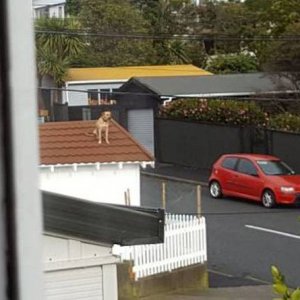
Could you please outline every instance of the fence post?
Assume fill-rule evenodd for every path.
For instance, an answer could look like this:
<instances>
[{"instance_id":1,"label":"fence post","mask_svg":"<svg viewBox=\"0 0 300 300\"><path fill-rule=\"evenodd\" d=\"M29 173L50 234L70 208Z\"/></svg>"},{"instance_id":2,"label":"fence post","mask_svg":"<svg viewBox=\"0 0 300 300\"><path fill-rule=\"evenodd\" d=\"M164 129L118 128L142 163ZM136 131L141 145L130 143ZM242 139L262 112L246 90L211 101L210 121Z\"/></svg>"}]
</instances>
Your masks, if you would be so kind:
<instances>
[{"instance_id":1,"label":"fence post","mask_svg":"<svg viewBox=\"0 0 300 300\"><path fill-rule=\"evenodd\" d=\"M125 190L124 193L125 206L128 206L127 193Z\"/></svg>"},{"instance_id":2,"label":"fence post","mask_svg":"<svg viewBox=\"0 0 300 300\"><path fill-rule=\"evenodd\" d=\"M162 208L165 209L166 209L166 184L163 180L162 185Z\"/></svg>"},{"instance_id":3,"label":"fence post","mask_svg":"<svg viewBox=\"0 0 300 300\"><path fill-rule=\"evenodd\" d=\"M131 199L130 194L130 190L128 187L127 192L127 198L128 206L131 206Z\"/></svg>"},{"instance_id":4,"label":"fence post","mask_svg":"<svg viewBox=\"0 0 300 300\"><path fill-rule=\"evenodd\" d=\"M197 185L196 190L197 190L196 194L197 200L197 214L200 219L202 211L201 194L201 186L199 185Z\"/></svg>"}]
</instances>

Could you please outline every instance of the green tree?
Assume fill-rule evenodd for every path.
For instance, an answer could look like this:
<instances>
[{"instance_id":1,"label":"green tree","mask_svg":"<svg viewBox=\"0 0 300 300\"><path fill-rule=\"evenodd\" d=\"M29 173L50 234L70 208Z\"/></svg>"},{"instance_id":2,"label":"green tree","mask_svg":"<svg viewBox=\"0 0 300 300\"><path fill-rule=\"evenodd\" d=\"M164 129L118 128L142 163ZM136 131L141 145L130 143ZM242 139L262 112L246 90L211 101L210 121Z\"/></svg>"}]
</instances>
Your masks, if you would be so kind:
<instances>
[{"instance_id":1,"label":"green tree","mask_svg":"<svg viewBox=\"0 0 300 300\"><path fill-rule=\"evenodd\" d=\"M258 71L258 64L255 56L250 55L241 53L242 54L227 54L214 56L209 59L206 68L207 70L215 74L219 74L240 73L245 73Z\"/></svg>"},{"instance_id":2,"label":"green tree","mask_svg":"<svg viewBox=\"0 0 300 300\"><path fill-rule=\"evenodd\" d=\"M68 34L73 30L81 28L80 27L79 23L72 19L44 18L46 19L38 19L35 24L36 34L36 46L37 68L39 83L41 85L42 78L46 75L51 77L58 87L62 85L64 77L68 68L71 66L72 62L80 53L84 47L84 43L78 36Z\"/></svg>"},{"instance_id":3,"label":"green tree","mask_svg":"<svg viewBox=\"0 0 300 300\"><path fill-rule=\"evenodd\" d=\"M87 36L88 47L78 61L80 65L91 66L110 66L147 64L152 63L152 48L151 41L139 38L140 34L147 34L149 30L149 25L144 19L141 12L136 8L127 0L112 0L108 1L102 0L86 0L81 3L81 10L79 16L84 28L90 32L95 32L94 36ZM128 35L135 35L136 38L129 38Z\"/></svg>"},{"instance_id":4,"label":"green tree","mask_svg":"<svg viewBox=\"0 0 300 300\"><path fill-rule=\"evenodd\" d=\"M78 15L80 11L80 5L81 1L79 0L67 0L66 3L66 11L67 15L74 16L78 16Z\"/></svg>"},{"instance_id":5,"label":"green tree","mask_svg":"<svg viewBox=\"0 0 300 300\"><path fill-rule=\"evenodd\" d=\"M286 27L299 19L299 15L300 9L298 0L245 0L245 7L250 11L255 13L259 17L260 23L260 27L264 22L267 27L271 30L272 34L280 34L284 32Z\"/></svg>"},{"instance_id":6,"label":"green tree","mask_svg":"<svg viewBox=\"0 0 300 300\"><path fill-rule=\"evenodd\" d=\"M221 40L223 39L217 41L215 46L216 54L237 53L245 49L245 45L242 40L238 39L245 36L250 29L251 25L251 17L243 4L244 3L223 3L216 5L216 17L214 31L219 35L231 36L234 39L225 41Z\"/></svg>"},{"instance_id":7,"label":"green tree","mask_svg":"<svg viewBox=\"0 0 300 300\"><path fill-rule=\"evenodd\" d=\"M265 70L270 73L277 77L282 77L288 79L287 83L290 89L297 91L297 93L294 93L299 99L300 95L300 42L292 39L288 41L278 41L277 43L273 43L273 47L268 59L264 66ZM300 23L295 23L287 27L284 34L291 37L299 34L300 30Z\"/></svg>"},{"instance_id":8,"label":"green tree","mask_svg":"<svg viewBox=\"0 0 300 300\"><path fill-rule=\"evenodd\" d=\"M254 23L252 27L252 31L249 31L249 37L257 35L264 36L268 39L272 37L276 39L282 35L286 34L286 30L292 25L298 22L300 14L299 0L245 0L245 6L250 13L254 16ZM278 43L263 39L260 41L253 41L247 43L249 50L254 51L262 67L267 62L273 51L277 46Z\"/></svg>"},{"instance_id":9,"label":"green tree","mask_svg":"<svg viewBox=\"0 0 300 300\"><path fill-rule=\"evenodd\" d=\"M156 64L170 64L193 63L199 65L203 64L203 46L200 41L191 41L187 39L178 39L178 35L184 35L188 36L191 32L192 26L196 19L196 8L190 1L170 0L152 0L148 1L131 1L142 11L144 18L151 24L150 33L157 38L153 40L153 45L156 55Z\"/></svg>"}]
</instances>

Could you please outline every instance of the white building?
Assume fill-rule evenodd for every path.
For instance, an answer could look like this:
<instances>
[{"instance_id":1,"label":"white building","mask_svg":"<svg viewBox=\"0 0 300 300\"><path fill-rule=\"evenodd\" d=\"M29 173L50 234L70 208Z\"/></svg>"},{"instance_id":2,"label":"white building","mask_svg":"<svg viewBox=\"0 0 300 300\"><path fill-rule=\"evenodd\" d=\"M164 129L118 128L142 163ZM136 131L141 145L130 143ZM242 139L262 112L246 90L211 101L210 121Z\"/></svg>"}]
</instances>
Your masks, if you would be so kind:
<instances>
[{"instance_id":1,"label":"white building","mask_svg":"<svg viewBox=\"0 0 300 300\"><path fill-rule=\"evenodd\" d=\"M176 76L199 75L207 75L211 73L192 65L156 65L154 66L137 66L115 67L87 68L70 68L65 79L65 87L68 91L64 94L64 102L67 102L69 106L85 106L90 104L90 100L99 105L109 100L110 94L114 92L132 77L159 77Z\"/></svg>"},{"instance_id":2,"label":"white building","mask_svg":"<svg viewBox=\"0 0 300 300\"><path fill-rule=\"evenodd\" d=\"M109 145L104 142L99 145L95 136L92 135L95 121L74 121L72 122L51 122L40 125L40 152L41 156L40 165L40 186L42 190L102 203L125 204L140 206L140 166L145 167L154 164L153 158L143 147L138 144L128 132L112 120L109 132Z\"/></svg>"},{"instance_id":3,"label":"white building","mask_svg":"<svg viewBox=\"0 0 300 300\"><path fill-rule=\"evenodd\" d=\"M124 246L163 242L163 236L164 222L163 211L156 209L147 209L119 206L101 204L51 193L43 192L44 240L43 263L44 261L45 300L77 300L81 299L118 300L118 289L117 266L121 258L112 254L112 248L115 243Z\"/></svg>"},{"instance_id":4,"label":"white building","mask_svg":"<svg viewBox=\"0 0 300 300\"><path fill-rule=\"evenodd\" d=\"M33 17L36 18L46 17L53 18L65 18L65 8L66 0L33 0L32 4L33 10Z\"/></svg>"}]
</instances>

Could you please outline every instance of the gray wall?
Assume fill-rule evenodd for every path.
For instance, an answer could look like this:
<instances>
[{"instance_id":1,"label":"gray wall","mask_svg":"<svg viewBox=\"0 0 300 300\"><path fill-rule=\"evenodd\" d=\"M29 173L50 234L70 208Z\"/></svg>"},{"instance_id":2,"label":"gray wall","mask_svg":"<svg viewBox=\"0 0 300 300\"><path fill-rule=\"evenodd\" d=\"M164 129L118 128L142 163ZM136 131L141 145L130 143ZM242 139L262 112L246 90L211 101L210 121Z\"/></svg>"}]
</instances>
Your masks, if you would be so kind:
<instances>
[{"instance_id":1,"label":"gray wall","mask_svg":"<svg viewBox=\"0 0 300 300\"><path fill-rule=\"evenodd\" d=\"M239 152L241 151L242 143L240 136L241 133L239 128L202 124L189 122L161 119L157 119L156 136L157 141L156 148L156 157L160 162L171 163L198 168L208 169L217 157L222 153Z\"/></svg>"},{"instance_id":2,"label":"gray wall","mask_svg":"<svg viewBox=\"0 0 300 300\"><path fill-rule=\"evenodd\" d=\"M300 174L300 135L291 133L279 132L272 131L270 134L271 150L271 154L278 156L293 168L296 172Z\"/></svg>"}]
</instances>

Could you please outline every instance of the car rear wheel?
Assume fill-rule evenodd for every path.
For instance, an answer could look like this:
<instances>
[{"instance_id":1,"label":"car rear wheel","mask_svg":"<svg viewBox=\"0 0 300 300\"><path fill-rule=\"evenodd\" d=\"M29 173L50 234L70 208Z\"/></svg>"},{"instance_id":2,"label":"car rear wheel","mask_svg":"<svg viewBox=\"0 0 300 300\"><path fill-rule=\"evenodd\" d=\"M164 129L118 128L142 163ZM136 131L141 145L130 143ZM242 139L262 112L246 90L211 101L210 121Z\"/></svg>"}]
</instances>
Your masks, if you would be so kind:
<instances>
[{"instance_id":1,"label":"car rear wheel","mask_svg":"<svg viewBox=\"0 0 300 300\"><path fill-rule=\"evenodd\" d=\"M209 186L209 190L210 194L213 198L221 198L222 196L222 189L220 183L216 181L212 181Z\"/></svg>"},{"instance_id":2,"label":"car rear wheel","mask_svg":"<svg viewBox=\"0 0 300 300\"><path fill-rule=\"evenodd\" d=\"M267 208L271 208L275 206L276 206L276 199L274 193L270 190L265 190L262 195L262 198L261 198L263 206Z\"/></svg>"}]
</instances>

